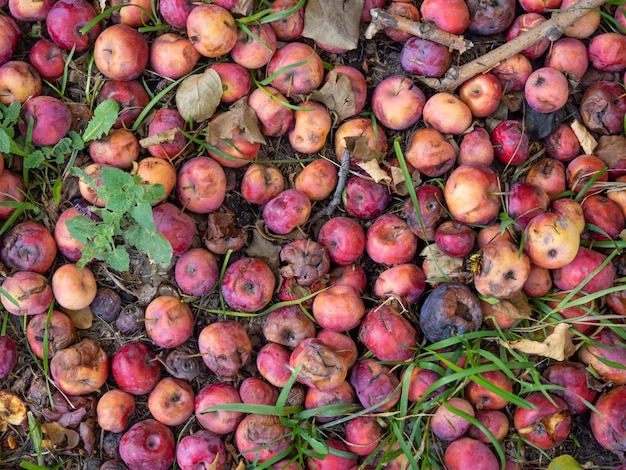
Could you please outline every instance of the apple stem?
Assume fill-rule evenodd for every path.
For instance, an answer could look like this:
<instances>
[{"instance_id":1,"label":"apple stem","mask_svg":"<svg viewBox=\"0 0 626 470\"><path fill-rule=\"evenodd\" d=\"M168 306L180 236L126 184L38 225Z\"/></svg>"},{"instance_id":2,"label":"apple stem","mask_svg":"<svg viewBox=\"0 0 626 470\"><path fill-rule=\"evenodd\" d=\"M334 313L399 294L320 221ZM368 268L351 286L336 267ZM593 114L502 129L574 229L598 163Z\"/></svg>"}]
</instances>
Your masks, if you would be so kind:
<instances>
[{"instance_id":1,"label":"apple stem","mask_svg":"<svg viewBox=\"0 0 626 470\"><path fill-rule=\"evenodd\" d=\"M346 184L349 171L350 157L350 153L345 149L342 155L340 167L338 175L338 181L331 202L322 210L316 213L309 221L309 226L311 226L320 219L325 216L330 216L335 209L339 204L341 202L342 194Z\"/></svg>"},{"instance_id":2,"label":"apple stem","mask_svg":"<svg viewBox=\"0 0 626 470\"><path fill-rule=\"evenodd\" d=\"M465 39L461 36L449 33L438 28L432 23L416 22L402 16L380 9L371 9L372 20L365 33L366 39L372 39L377 32L388 27L394 28L420 38L429 40L456 50L462 53L474 47L472 42Z\"/></svg>"}]
</instances>

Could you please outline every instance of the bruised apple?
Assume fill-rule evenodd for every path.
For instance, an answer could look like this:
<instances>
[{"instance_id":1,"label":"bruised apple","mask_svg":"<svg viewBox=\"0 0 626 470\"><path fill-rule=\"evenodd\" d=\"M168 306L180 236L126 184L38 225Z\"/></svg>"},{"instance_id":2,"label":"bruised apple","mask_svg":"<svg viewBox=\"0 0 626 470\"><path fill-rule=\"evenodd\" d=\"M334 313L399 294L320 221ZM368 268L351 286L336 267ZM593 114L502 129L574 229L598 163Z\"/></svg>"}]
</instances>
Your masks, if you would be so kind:
<instances>
[{"instance_id":1,"label":"bruised apple","mask_svg":"<svg viewBox=\"0 0 626 470\"><path fill-rule=\"evenodd\" d=\"M300 371L297 378L298 381L310 387L323 391L331 390L339 386L346 378L348 371L348 366L345 357L332 347L325 344L320 340L315 338L306 338L298 344L291 354L289 364L293 369L300 367Z\"/></svg>"},{"instance_id":2,"label":"bruised apple","mask_svg":"<svg viewBox=\"0 0 626 470\"><path fill-rule=\"evenodd\" d=\"M488 243L478 253L480 262L473 268L474 276L474 285L477 291L484 296L502 299L509 298L522 289L529 275L530 269L530 258L524 253L520 253L519 247L515 244L504 240Z\"/></svg>"},{"instance_id":3,"label":"bruised apple","mask_svg":"<svg viewBox=\"0 0 626 470\"><path fill-rule=\"evenodd\" d=\"M26 331L27 340L32 351L38 358L43 359L44 355L44 341L47 341L47 353L48 357L52 357L56 352L69 346L77 340L77 330L69 316L54 309L50 314L46 313L41 313L32 317L27 326Z\"/></svg>"},{"instance_id":4,"label":"bruised apple","mask_svg":"<svg viewBox=\"0 0 626 470\"><path fill-rule=\"evenodd\" d=\"M121 389L134 395L143 395L150 392L161 378L161 364L156 360L156 356L153 350L148 344L136 341L132 341L124 345L115 352L111 360L111 369L112 375L115 381Z\"/></svg>"},{"instance_id":5,"label":"bruised apple","mask_svg":"<svg viewBox=\"0 0 626 470\"><path fill-rule=\"evenodd\" d=\"M94 59L99 71L112 80L128 81L138 78L148 64L149 54L149 46L144 36L132 27L121 24L117 24L108 27L98 36L94 44Z\"/></svg>"},{"instance_id":6,"label":"bruised apple","mask_svg":"<svg viewBox=\"0 0 626 470\"><path fill-rule=\"evenodd\" d=\"M99 398L96 411L98 424L103 430L115 433L120 433L126 430L129 423L129 419L133 416L136 406L135 397L129 393L119 389L111 389L106 392Z\"/></svg>"},{"instance_id":7,"label":"bruised apple","mask_svg":"<svg viewBox=\"0 0 626 470\"><path fill-rule=\"evenodd\" d=\"M194 409L194 391L186 381L171 377L165 377L159 381L151 392L148 398L148 407L153 417L158 421L169 426L175 426L183 424L193 415Z\"/></svg>"},{"instance_id":8,"label":"bruised apple","mask_svg":"<svg viewBox=\"0 0 626 470\"><path fill-rule=\"evenodd\" d=\"M371 97L372 106L372 110L379 122L389 129L400 130L409 128L413 125L421 118L423 109L426 99L422 90L407 76L402 74L398 74L383 79L376 87Z\"/></svg>"},{"instance_id":9,"label":"bruised apple","mask_svg":"<svg viewBox=\"0 0 626 470\"><path fill-rule=\"evenodd\" d=\"M226 270L223 277L221 288L224 298L228 305L238 311L245 312L257 312L264 308L271 300L273 294L276 281L273 272L267 264L261 260L256 258L241 258L230 265Z\"/></svg>"},{"instance_id":10,"label":"bruised apple","mask_svg":"<svg viewBox=\"0 0 626 470\"><path fill-rule=\"evenodd\" d=\"M174 436L170 428L163 424L153 419L146 419L136 423L122 436L119 446L119 450L120 456L126 465L131 469L139 469L166 470L171 467L175 457L175 441Z\"/></svg>"},{"instance_id":11,"label":"bruised apple","mask_svg":"<svg viewBox=\"0 0 626 470\"><path fill-rule=\"evenodd\" d=\"M439 92L429 98L426 102L423 109L423 120L426 125L431 126L439 131L443 134L449 134L460 135L471 126L472 118L472 112L469 106L462 101L458 96L445 92Z\"/></svg>"},{"instance_id":12,"label":"bruised apple","mask_svg":"<svg viewBox=\"0 0 626 470\"><path fill-rule=\"evenodd\" d=\"M47 311L53 300L53 291L47 278L41 274L29 271L18 271L5 278L1 285L0 300L5 309L11 314L21 316L42 314Z\"/></svg>"},{"instance_id":13,"label":"bruised apple","mask_svg":"<svg viewBox=\"0 0 626 470\"><path fill-rule=\"evenodd\" d=\"M363 320L359 329L359 337L361 341L380 361L397 361L401 362L408 361L414 356L418 337L417 331L413 326L401 313L398 308L392 305L382 304L368 311Z\"/></svg>"},{"instance_id":14,"label":"bruised apple","mask_svg":"<svg viewBox=\"0 0 626 470\"><path fill-rule=\"evenodd\" d=\"M98 391L106 382L109 370L109 364L107 355L98 342L87 338L78 343L58 351L50 361L50 370L52 377L61 391L70 395L84 395Z\"/></svg>"},{"instance_id":15,"label":"bruised apple","mask_svg":"<svg viewBox=\"0 0 626 470\"><path fill-rule=\"evenodd\" d=\"M446 204L453 217L459 221L469 224L487 224L497 217L501 208L499 180L497 174L489 167L482 165L465 165L457 166L449 176L444 187L444 195Z\"/></svg>"},{"instance_id":16,"label":"bruised apple","mask_svg":"<svg viewBox=\"0 0 626 470\"><path fill-rule=\"evenodd\" d=\"M152 339L156 345L162 348L174 348L186 342L192 336L194 325L194 317L188 304L184 303L175 297L163 295L155 298L149 303L145 310L145 326L148 337Z\"/></svg>"},{"instance_id":17,"label":"bruised apple","mask_svg":"<svg viewBox=\"0 0 626 470\"><path fill-rule=\"evenodd\" d=\"M219 208L225 198L226 188L226 178L224 170L220 164L212 158L199 156L189 159L179 168L176 189L176 193L178 198L187 209L197 213L204 214L209 213Z\"/></svg>"},{"instance_id":18,"label":"bruised apple","mask_svg":"<svg viewBox=\"0 0 626 470\"><path fill-rule=\"evenodd\" d=\"M201 55L210 58L217 58L226 55L232 50L236 43L237 39L237 27L234 19L231 13L221 6L214 4L198 4L191 11L187 17L186 22L187 35L194 46Z\"/></svg>"},{"instance_id":19,"label":"bruised apple","mask_svg":"<svg viewBox=\"0 0 626 470\"><path fill-rule=\"evenodd\" d=\"M330 113L324 104L310 101L301 109L294 111L293 120L293 124L288 132L289 141L294 150L307 154L312 154L318 152L325 146L328 135L332 126L332 121Z\"/></svg>"},{"instance_id":20,"label":"bruised apple","mask_svg":"<svg viewBox=\"0 0 626 470\"><path fill-rule=\"evenodd\" d=\"M211 407L217 405L241 403L241 399L237 390L232 384L224 382L217 382L206 385L198 391L195 397L194 404L194 413L200 425L205 429L215 434L221 435L230 433L235 430L244 415L240 412L223 410L207 411Z\"/></svg>"},{"instance_id":21,"label":"bruised apple","mask_svg":"<svg viewBox=\"0 0 626 470\"><path fill-rule=\"evenodd\" d=\"M96 296L97 286L94 274L88 267L78 268L76 264L72 263L68 263L59 267L53 274L51 280L52 291L57 302L60 306L70 310L79 310L90 305Z\"/></svg>"},{"instance_id":22,"label":"bruised apple","mask_svg":"<svg viewBox=\"0 0 626 470\"><path fill-rule=\"evenodd\" d=\"M534 445L542 449L549 449L558 446L567 438L570 432L572 419L566 402L562 399L555 395L546 396L540 392L533 392L524 399L535 407L533 408L517 407L514 414L514 425L518 433Z\"/></svg>"},{"instance_id":23,"label":"bruised apple","mask_svg":"<svg viewBox=\"0 0 626 470\"><path fill-rule=\"evenodd\" d=\"M297 94L309 94L320 86L324 77L324 69L322 61L318 54L312 47L307 44L299 42L290 42L276 51L270 60L267 67L267 77L277 74L271 81L271 86L283 94L288 97ZM313 104L310 101L307 105ZM301 62L301 65L295 65Z\"/></svg>"},{"instance_id":24,"label":"bruised apple","mask_svg":"<svg viewBox=\"0 0 626 470\"><path fill-rule=\"evenodd\" d=\"M228 378L235 377L241 368L247 364L250 359L252 348L251 342L245 329L237 321L224 321L212 323L203 328L198 337L198 349L206 366L213 372L220 377Z\"/></svg>"}]
</instances>

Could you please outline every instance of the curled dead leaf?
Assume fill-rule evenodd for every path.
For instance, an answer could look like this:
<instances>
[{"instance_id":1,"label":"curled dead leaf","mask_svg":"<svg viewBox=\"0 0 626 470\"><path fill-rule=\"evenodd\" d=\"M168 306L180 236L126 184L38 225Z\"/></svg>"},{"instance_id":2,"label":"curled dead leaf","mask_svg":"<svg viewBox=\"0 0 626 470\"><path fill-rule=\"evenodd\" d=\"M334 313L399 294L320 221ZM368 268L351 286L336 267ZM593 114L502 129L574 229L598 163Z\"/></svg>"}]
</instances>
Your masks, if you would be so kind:
<instances>
[{"instance_id":1,"label":"curled dead leaf","mask_svg":"<svg viewBox=\"0 0 626 470\"><path fill-rule=\"evenodd\" d=\"M488 310L484 312L486 317L497 312L499 317L508 318L514 320L518 320L531 318L532 313L532 309L525 296L520 291L508 299L496 300L487 302Z\"/></svg>"},{"instance_id":2,"label":"curled dead leaf","mask_svg":"<svg viewBox=\"0 0 626 470\"><path fill-rule=\"evenodd\" d=\"M333 71L329 71L326 82L319 90L315 90L309 95L308 99L323 103L331 113L335 113L340 121L352 116L356 113L356 100L353 86L350 79L347 75Z\"/></svg>"},{"instance_id":3,"label":"curled dead leaf","mask_svg":"<svg viewBox=\"0 0 626 470\"><path fill-rule=\"evenodd\" d=\"M503 344L507 347L512 348L524 353L538 355L554 359L558 361L562 361L572 356L576 352L576 347L571 340L573 336L569 329L569 325L565 323L559 323L554 328L552 332L541 342L523 338L523 339Z\"/></svg>"},{"instance_id":4,"label":"curled dead leaf","mask_svg":"<svg viewBox=\"0 0 626 470\"><path fill-rule=\"evenodd\" d=\"M61 451L73 449L77 446L80 440L79 434L75 431L64 427L55 421L51 423L45 423L41 425L41 429L46 437L42 440L42 444L46 449Z\"/></svg>"},{"instance_id":5,"label":"curled dead leaf","mask_svg":"<svg viewBox=\"0 0 626 470\"><path fill-rule=\"evenodd\" d=\"M598 144L595 139L583 124L581 124L578 120L574 120L570 126L574 132L579 141L584 152L589 155L593 154Z\"/></svg>"},{"instance_id":6,"label":"curled dead leaf","mask_svg":"<svg viewBox=\"0 0 626 470\"><path fill-rule=\"evenodd\" d=\"M620 160L626 160L626 136L616 135L604 135L599 138L597 146L594 151L594 155L598 156L610 169L614 168Z\"/></svg>"},{"instance_id":7,"label":"curled dead leaf","mask_svg":"<svg viewBox=\"0 0 626 470\"><path fill-rule=\"evenodd\" d=\"M260 130L257 116L254 110L247 105L247 98L241 98L230 107L228 111L221 113L209 122L206 129L206 141L211 145L217 145L220 139L232 139L234 129L239 129L243 138L249 142L265 144L266 142L264 137Z\"/></svg>"},{"instance_id":8,"label":"curled dead leaf","mask_svg":"<svg viewBox=\"0 0 626 470\"><path fill-rule=\"evenodd\" d=\"M139 143L142 148L147 148L151 146L164 144L165 143L169 143L175 140L178 129L174 128L166 131L158 132L155 134L147 137L140 140Z\"/></svg>"},{"instance_id":9,"label":"curled dead leaf","mask_svg":"<svg viewBox=\"0 0 626 470\"><path fill-rule=\"evenodd\" d=\"M345 137L346 148L350 153L352 161L356 162L359 161L366 162L372 160L379 162L381 162L386 158L386 154L376 149L373 149L368 146L368 141L366 136L360 135L362 136Z\"/></svg>"},{"instance_id":10,"label":"curled dead leaf","mask_svg":"<svg viewBox=\"0 0 626 470\"><path fill-rule=\"evenodd\" d=\"M243 247L248 238L247 230L237 227L235 214L226 207L221 207L208 215L208 225L206 230L203 235L202 240L208 250L216 254L223 255L230 250L236 251Z\"/></svg>"},{"instance_id":11,"label":"curled dead leaf","mask_svg":"<svg viewBox=\"0 0 626 470\"><path fill-rule=\"evenodd\" d=\"M451 257L442 252L433 242L424 248L420 254L424 259L422 265L422 269L426 275L428 283L432 286L436 286L444 282L451 281L465 283L470 281L472 277L472 273L466 266L465 259Z\"/></svg>"},{"instance_id":12,"label":"curled dead leaf","mask_svg":"<svg viewBox=\"0 0 626 470\"><path fill-rule=\"evenodd\" d=\"M374 160L368 160L370 161L358 162L357 165L363 170L377 183L383 182L384 183L391 183L392 179L387 172L380 167L378 161Z\"/></svg>"},{"instance_id":13,"label":"curled dead leaf","mask_svg":"<svg viewBox=\"0 0 626 470\"><path fill-rule=\"evenodd\" d=\"M4 390L0 392L0 431L5 431L8 429L8 425L21 425L26 420L27 414L27 409L25 404L19 396L9 391Z\"/></svg>"},{"instance_id":14,"label":"curled dead leaf","mask_svg":"<svg viewBox=\"0 0 626 470\"><path fill-rule=\"evenodd\" d=\"M340 2L335 0L309 0L306 6L304 28L301 36L316 40L324 45L339 49L351 50L357 48L360 29L360 18L363 8L364 0L345 0Z\"/></svg>"},{"instance_id":15,"label":"curled dead leaf","mask_svg":"<svg viewBox=\"0 0 626 470\"><path fill-rule=\"evenodd\" d=\"M204 73L192 75L183 80L177 89L175 98L177 110L185 120L191 119L197 122L203 121L209 119L215 112L220 102L222 93L222 85L220 77L215 70L208 68Z\"/></svg>"},{"instance_id":16,"label":"curled dead leaf","mask_svg":"<svg viewBox=\"0 0 626 470\"><path fill-rule=\"evenodd\" d=\"M258 221L256 226L252 231L252 240L248 247L245 250L247 255L254 258L258 258L265 262L276 272L278 271L279 263L279 254L282 246L278 243L274 243L273 239L269 238L264 231L264 225L262 221Z\"/></svg>"}]
</instances>

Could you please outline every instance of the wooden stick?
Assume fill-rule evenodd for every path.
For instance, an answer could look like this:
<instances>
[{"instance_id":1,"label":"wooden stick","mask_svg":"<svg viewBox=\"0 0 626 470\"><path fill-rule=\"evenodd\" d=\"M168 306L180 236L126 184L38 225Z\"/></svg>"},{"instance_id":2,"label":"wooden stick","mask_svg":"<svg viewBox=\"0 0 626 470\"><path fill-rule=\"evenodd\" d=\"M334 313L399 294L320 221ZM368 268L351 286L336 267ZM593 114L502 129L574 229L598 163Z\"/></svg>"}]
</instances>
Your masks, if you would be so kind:
<instances>
[{"instance_id":1,"label":"wooden stick","mask_svg":"<svg viewBox=\"0 0 626 470\"><path fill-rule=\"evenodd\" d=\"M372 9L370 12L372 17L372 21L364 33L366 39L370 39L379 31L385 28L390 27L406 32L423 39L427 39L456 50L462 53L473 47L473 43L459 35L452 34L437 28L433 23L417 22L411 20L405 17L380 9Z\"/></svg>"},{"instance_id":2,"label":"wooden stick","mask_svg":"<svg viewBox=\"0 0 626 470\"><path fill-rule=\"evenodd\" d=\"M599 9L608 0L582 0L536 27L531 29L505 44L472 61L460 66L452 66L441 80L430 78L421 77L417 79L428 86L438 91L445 91L452 92L465 81L498 65L501 61L511 57L545 37L555 42L561 35L566 28L589 12L588 9Z\"/></svg>"}]
</instances>

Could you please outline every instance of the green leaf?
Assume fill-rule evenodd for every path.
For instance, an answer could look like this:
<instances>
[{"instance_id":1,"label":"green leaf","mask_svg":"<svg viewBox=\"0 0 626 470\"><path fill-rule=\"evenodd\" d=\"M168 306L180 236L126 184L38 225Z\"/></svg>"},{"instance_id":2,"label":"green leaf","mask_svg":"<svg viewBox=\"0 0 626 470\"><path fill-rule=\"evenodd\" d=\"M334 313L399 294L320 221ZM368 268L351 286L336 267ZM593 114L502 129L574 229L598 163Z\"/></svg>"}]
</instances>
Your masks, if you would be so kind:
<instances>
[{"instance_id":1,"label":"green leaf","mask_svg":"<svg viewBox=\"0 0 626 470\"><path fill-rule=\"evenodd\" d=\"M110 131L116 120L119 112L119 107L116 101L111 99L107 99L98 105L95 110L93 116L83 134L82 138L83 142L88 142L92 140L98 139Z\"/></svg>"},{"instance_id":2,"label":"green leaf","mask_svg":"<svg viewBox=\"0 0 626 470\"><path fill-rule=\"evenodd\" d=\"M120 271L128 271L130 263L130 258L128 253L123 246L116 246L113 250L105 253L104 259L109 265L113 269Z\"/></svg>"},{"instance_id":3,"label":"green leaf","mask_svg":"<svg viewBox=\"0 0 626 470\"><path fill-rule=\"evenodd\" d=\"M106 202L106 208L111 211L121 214L129 211L133 202L126 192L116 192L118 193L107 195L102 195L102 197Z\"/></svg>"},{"instance_id":4,"label":"green leaf","mask_svg":"<svg viewBox=\"0 0 626 470\"><path fill-rule=\"evenodd\" d=\"M16 123L19 117L20 111L20 102L13 102L7 107L3 107L3 125L8 127L9 126Z\"/></svg>"},{"instance_id":5,"label":"green leaf","mask_svg":"<svg viewBox=\"0 0 626 470\"><path fill-rule=\"evenodd\" d=\"M83 244L87 243L94 234L96 226L96 222L95 222L88 217L81 215L79 215L67 221L67 227L72 237L76 238L79 242Z\"/></svg>"},{"instance_id":6,"label":"green leaf","mask_svg":"<svg viewBox=\"0 0 626 470\"><path fill-rule=\"evenodd\" d=\"M24 159L24 167L27 169L32 169L41 167L46 160L46 157L41 149L31 152L28 157Z\"/></svg>"},{"instance_id":7,"label":"green leaf","mask_svg":"<svg viewBox=\"0 0 626 470\"><path fill-rule=\"evenodd\" d=\"M5 153L9 153L11 148L11 139L7 133L4 129L0 128L0 152Z\"/></svg>"},{"instance_id":8,"label":"green leaf","mask_svg":"<svg viewBox=\"0 0 626 470\"><path fill-rule=\"evenodd\" d=\"M146 254L153 262L162 267L168 267L171 261L173 254L172 247L170 243L160 232L149 230L139 225L131 225L124 235L127 242Z\"/></svg>"},{"instance_id":9,"label":"green leaf","mask_svg":"<svg viewBox=\"0 0 626 470\"><path fill-rule=\"evenodd\" d=\"M151 204L147 201L143 200L138 202L135 206L131 207L130 213L133 218L138 224L144 228L152 231L156 231L156 227L154 221L153 213Z\"/></svg>"},{"instance_id":10,"label":"green leaf","mask_svg":"<svg viewBox=\"0 0 626 470\"><path fill-rule=\"evenodd\" d=\"M79 151L84 149L84 143L80 135L76 132L72 130L68 131L68 136L71 140L72 149L74 150L78 150Z\"/></svg>"},{"instance_id":11,"label":"green leaf","mask_svg":"<svg viewBox=\"0 0 626 470\"><path fill-rule=\"evenodd\" d=\"M152 205L165 198L166 193L165 188L162 184L142 184L144 192L144 199Z\"/></svg>"}]
</instances>

